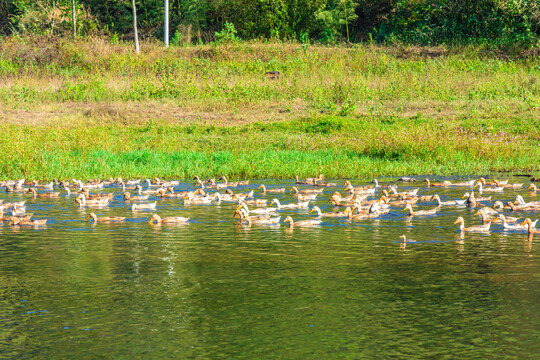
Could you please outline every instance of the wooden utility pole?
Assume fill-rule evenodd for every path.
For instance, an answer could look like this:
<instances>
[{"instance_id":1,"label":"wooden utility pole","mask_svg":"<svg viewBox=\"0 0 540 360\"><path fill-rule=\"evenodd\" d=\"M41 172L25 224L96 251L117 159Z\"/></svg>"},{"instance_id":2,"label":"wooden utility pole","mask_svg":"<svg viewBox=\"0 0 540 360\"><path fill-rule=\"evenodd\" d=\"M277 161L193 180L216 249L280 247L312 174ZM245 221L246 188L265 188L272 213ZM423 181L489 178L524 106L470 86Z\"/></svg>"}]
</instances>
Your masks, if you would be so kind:
<instances>
[{"instance_id":1,"label":"wooden utility pole","mask_svg":"<svg viewBox=\"0 0 540 360\"><path fill-rule=\"evenodd\" d=\"M136 7L135 0L132 0L133 14L133 21L134 33L134 37L136 52L138 54L140 53L138 35L137 24L137 20Z\"/></svg>"},{"instance_id":2,"label":"wooden utility pole","mask_svg":"<svg viewBox=\"0 0 540 360\"><path fill-rule=\"evenodd\" d=\"M164 7L165 5L164 12L164 18L165 16L164 23L164 36L165 46L168 47L169 47L169 0L164 0Z\"/></svg>"},{"instance_id":3,"label":"wooden utility pole","mask_svg":"<svg viewBox=\"0 0 540 360\"><path fill-rule=\"evenodd\" d=\"M72 13L73 31L73 35L75 38L77 33L76 30L76 6L75 1L77 0L72 0Z\"/></svg>"}]
</instances>

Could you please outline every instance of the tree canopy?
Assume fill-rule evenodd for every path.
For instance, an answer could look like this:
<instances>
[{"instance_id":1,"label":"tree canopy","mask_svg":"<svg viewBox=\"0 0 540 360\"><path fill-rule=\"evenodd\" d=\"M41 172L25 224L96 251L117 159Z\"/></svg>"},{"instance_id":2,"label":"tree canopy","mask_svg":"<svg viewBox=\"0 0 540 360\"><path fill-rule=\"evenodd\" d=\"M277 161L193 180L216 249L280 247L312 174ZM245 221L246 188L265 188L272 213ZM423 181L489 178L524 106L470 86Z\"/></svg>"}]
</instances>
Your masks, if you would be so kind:
<instances>
[{"instance_id":1,"label":"tree canopy","mask_svg":"<svg viewBox=\"0 0 540 360\"><path fill-rule=\"evenodd\" d=\"M401 42L428 45L447 43L491 42L497 44L516 44L531 46L538 44L540 33L540 5L538 0L263 0L170 0L170 31L173 44L216 41L216 33L234 30L235 37L241 39L271 39L327 42L356 41ZM67 35L73 32L71 18L72 0L0 0L0 35L9 35L25 33ZM82 36L102 34L128 40L133 39L132 0L75 0L77 19L77 35ZM163 39L164 9L164 0L136 0L138 25L141 39Z\"/></svg>"}]
</instances>

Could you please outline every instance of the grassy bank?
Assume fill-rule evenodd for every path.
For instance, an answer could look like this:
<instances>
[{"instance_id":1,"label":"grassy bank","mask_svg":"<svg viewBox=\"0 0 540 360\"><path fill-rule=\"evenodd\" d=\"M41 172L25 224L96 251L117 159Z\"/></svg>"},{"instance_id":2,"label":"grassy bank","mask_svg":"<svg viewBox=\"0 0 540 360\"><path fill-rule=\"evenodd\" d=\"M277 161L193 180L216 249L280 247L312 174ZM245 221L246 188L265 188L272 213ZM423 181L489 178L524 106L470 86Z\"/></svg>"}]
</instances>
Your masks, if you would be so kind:
<instances>
[{"instance_id":1,"label":"grassy bank","mask_svg":"<svg viewBox=\"0 0 540 360\"><path fill-rule=\"evenodd\" d=\"M509 59L484 48L389 48L366 46L351 48L333 48L284 44L243 43L233 46L175 48L167 50L157 45L147 44L138 58L128 45L56 39L47 42L40 38L6 38L0 40L0 117L2 121L0 137L4 152L0 162L1 176L5 178L127 177L152 176L183 178L224 174L241 177L284 177L313 175L322 172L328 177L347 177L414 174L463 174L521 170L540 171L540 59L524 54L523 58ZM264 71L279 70L283 76L278 82L264 78Z\"/></svg>"},{"instance_id":2,"label":"grassy bank","mask_svg":"<svg viewBox=\"0 0 540 360\"><path fill-rule=\"evenodd\" d=\"M540 147L540 121L518 121L504 122L500 120L473 121L469 120L449 121L435 121L421 117L411 118L379 117L370 118L323 116L270 123L257 122L244 125L225 126L205 125L182 125L150 121L145 125L129 126L96 124L33 126L3 125L0 138L6 153L0 160L0 170L4 177L51 178L107 178L115 176L138 177L191 178L195 175L208 176L223 174L235 177L281 178L296 175L305 176L322 173L329 177L357 177L412 174L478 174L514 170L539 171Z\"/></svg>"}]
</instances>

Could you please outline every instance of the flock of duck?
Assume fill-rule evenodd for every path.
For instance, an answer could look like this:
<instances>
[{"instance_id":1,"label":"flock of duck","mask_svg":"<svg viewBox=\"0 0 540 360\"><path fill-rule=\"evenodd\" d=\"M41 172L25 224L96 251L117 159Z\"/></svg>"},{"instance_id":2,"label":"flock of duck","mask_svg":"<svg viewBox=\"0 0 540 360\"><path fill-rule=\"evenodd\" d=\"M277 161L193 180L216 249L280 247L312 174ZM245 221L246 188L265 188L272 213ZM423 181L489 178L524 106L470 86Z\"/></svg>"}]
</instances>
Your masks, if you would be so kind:
<instances>
[{"instance_id":1,"label":"flock of duck","mask_svg":"<svg viewBox=\"0 0 540 360\"><path fill-rule=\"evenodd\" d=\"M374 179L370 185L356 186L349 180L340 185L328 182L321 176L301 180L296 176L294 187L286 188L275 188L262 184L256 189L242 192L237 189L250 185L248 181L228 182L227 177L221 177L219 183L214 179L204 180L196 177L193 189L179 192L175 190L181 183L177 181L165 181L158 178L141 180L110 179L106 181L90 181L84 183L80 180L58 181L42 184L35 180L27 182L23 179L0 182L0 186L5 188L7 193L17 193L37 199L51 199L69 196L75 197L74 206L82 208L106 208L113 201L122 201L129 205L132 211L155 211L158 201L165 199L178 199L186 205L210 205L228 202L233 204L233 217L242 225L277 225L281 223L280 211L285 210L309 209L310 218L296 221L290 216L286 216L283 222L290 228L322 225L324 218L340 218L348 222L380 218L397 208L412 217L436 216L442 207L465 207L478 209L474 215L481 218L481 224L466 227L464 218L459 216L453 224L459 224L459 232L488 232L494 223L500 224L506 230L526 231L531 235L540 233L536 228L537 220L512 216L503 212L540 212L540 201L525 201L522 195L516 195L514 199L504 203L500 200L492 201L490 194L499 194L505 191L526 189L531 196L538 192L536 184L509 184L508 180L502 181L481 178L463 182L446 181L435 183L426 178L420 187L410 190L398 191L397 182L382 186ZM26 213L25 200L14 202L0 201L0 220L7 221L10 226L45 226L48 219L32 219L33 214ZM439 188L464 188L463 198L443 201L437 193L419 195L419 190L433 190ZM147 222L152 225L188 223L190 218L181 216L164 217L154 213ZM116 216L99 217L93 212L86 218L93 223L114 223L126 221L126 217ZM310 206L310 202L315 201L326 194L331 196L326 199L333 207L333 212L324 212L317 206ZM273 194L287 194L294 200L283 205ZM415 210L415 206L423 202L433 202L436 206L429 209ZM115 196L115 192L103 191L104 187L121 190L122 197ZM417 179L401 177L400 181L413 182ZM402 235L403 243L414 242Z\"/></svg>"}]
</instances>

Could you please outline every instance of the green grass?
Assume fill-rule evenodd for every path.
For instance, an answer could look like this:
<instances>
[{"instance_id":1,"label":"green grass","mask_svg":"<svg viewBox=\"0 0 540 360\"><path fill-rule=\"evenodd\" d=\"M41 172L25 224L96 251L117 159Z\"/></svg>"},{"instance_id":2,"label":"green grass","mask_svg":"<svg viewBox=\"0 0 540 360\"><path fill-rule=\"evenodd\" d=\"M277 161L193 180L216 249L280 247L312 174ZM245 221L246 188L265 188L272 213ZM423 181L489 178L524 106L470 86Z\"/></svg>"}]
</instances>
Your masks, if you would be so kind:
<instances>
[{"instance_id":1,"label":"green grass","mask_svg":"<svg viewBox=\"0 0 540 360\"><path fill-rule=\"evenodd\" d=\"M140 57L126 44L111 45L100 39L92 41L26 37L20 38L0 38L0 112L0 138L4 151L0 163L2 178L143 177L185 178L225 174L231 177L270 177L313 176L322 172L328 177L357 177L387 175L437 174L443 175L525 170L540 171L540 80L540 60L536 58L501 59L487 49L479 47L445 48L390 48L360 45L352 48L310 46L282 43L242 43L232 46L201 46L165 49L158 44L144 44ZM263 76L268 70L279 70L282 74L280 81L270 81Z\"/></svg>"},{"instance_id":2,"label":"green grass","mask_svg":"<svg viewBox=\"0 0 540 360\"><path fill-rule=\"evenodd\" d=\"M508 115L517 111L527 113L538 108L540 61L535 57L508 61L502 60L482 48L394 48L359 46L352 49L277 43L242 43L232 46L202 46L166 49L159 45L147 44L139 57L134 55L130 45L111 45L100 39L94 41L30 38L4 38L0 53L0 74L4 80L0 86L0 103L8 109L37 111L55 104L74 103L75 109L86 103L141 103L140 116L147 115L151 103L161 103L204 116L210 114L225 114L225 121L233 114L248 110L258 112L258 120L265 120L264 110L275 107L283 113L335 112L347 103L359 113L409 115L410 111L436 117L459 116L474 111L478 116ZM283 75L281 81L269 81L264 76L264 71L279 70Z\"/></svg>"},{"instance_id":3,"label":"green grass","mask_svg":"<svg viewBox=\"0 0 540 360\"><path fill-rule=\"evenodd\" d=\"M415 174L464 175L516 170L534 171L539 169L540 149L540 121L503 123L499 119L471 124L469 120L436 122L421 118L364 118L321 115L317 117L270 123L257 122L244 125L221 127L210 125L174 125L152 121L143 126L103 125L61 127L5 125L0 128L0 140L4 144L5 154L0 160L0 172L7 178L27 177L44 179L82 177L87 178L136 177L191 178L196 175L203 176L226 175L232 177L279 178L323 173L328 177L356 177Z\"/></svg>"}]
</instances>

